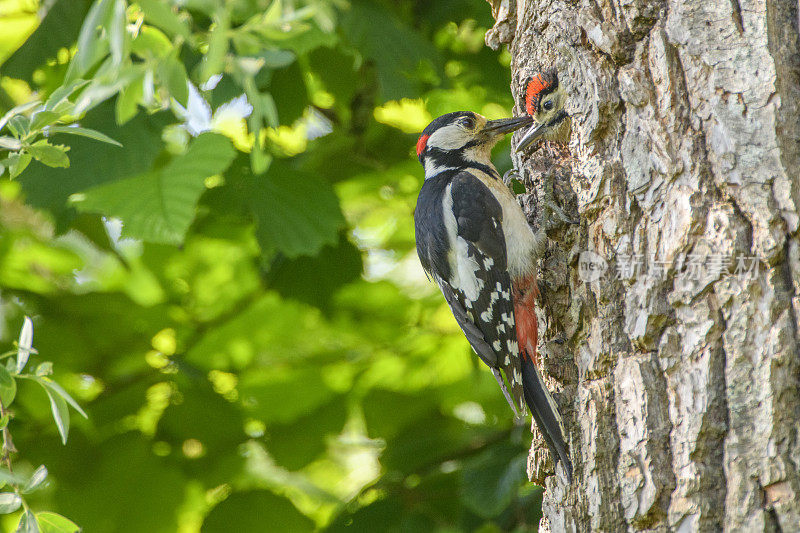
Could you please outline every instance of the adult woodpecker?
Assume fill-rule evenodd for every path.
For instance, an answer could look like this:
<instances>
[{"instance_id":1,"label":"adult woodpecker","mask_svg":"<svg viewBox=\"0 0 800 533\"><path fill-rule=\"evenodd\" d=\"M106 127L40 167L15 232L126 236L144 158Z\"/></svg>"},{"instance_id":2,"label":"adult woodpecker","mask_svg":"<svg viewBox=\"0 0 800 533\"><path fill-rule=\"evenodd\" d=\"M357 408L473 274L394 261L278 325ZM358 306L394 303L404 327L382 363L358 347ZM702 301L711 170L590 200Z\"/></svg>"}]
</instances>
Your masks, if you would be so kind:
<instances>
[{"instance_id":1,"label":"adult woodpecker","mask_svg":"<svg viewBox=\"0 0 800 533\"><path fill-rule=\"evenodd\" d=\"M518 202L503 182L490 158L492 147L507 133L531 124L531 116L489 121L476 113L462 111L442 115L427 126L417 142L417 155L425 170L425 180L419 195L415 212L415 229L417 250L422 266L439 286L456 320L480 359L490 367L515 415L527 406L546 440L555 464L561 460L567 476L571 481L572 469L565 441L563 423L558 407L547 389L537 368L537 321L534 301L537 296L537 260L542 253L543 235L532 231ZM499 370L504 372L508 384L507 388Z\"/></svg>"},{"instance_id":2,"label":"adult woodpecker","mask_svg":"<svg viewBox=\"0 0 800 533\"><path fill-rule=\"evenodd\" d=\"M528 131L524 134L517 147L517 151L521 151L538 139L568 143L570 134L570 121L569 116L564 109L566 95L559 83L556 69L550 69L535 75L527 80L525 87L525 110L535 121Z\"/></svg>"}]
</instances>

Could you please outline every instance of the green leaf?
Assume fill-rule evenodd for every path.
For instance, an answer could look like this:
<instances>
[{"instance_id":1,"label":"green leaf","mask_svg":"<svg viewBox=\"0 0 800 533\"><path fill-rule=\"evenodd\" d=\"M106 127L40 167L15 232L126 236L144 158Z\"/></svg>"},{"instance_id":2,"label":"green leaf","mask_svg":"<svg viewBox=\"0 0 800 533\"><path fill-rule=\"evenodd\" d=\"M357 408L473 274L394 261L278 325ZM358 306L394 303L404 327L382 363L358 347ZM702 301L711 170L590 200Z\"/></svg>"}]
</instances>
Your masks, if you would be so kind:
<instances>
[{"instance_id":1,"label":"green leaf","mask_svg":"<svg viewBox=\"0 0 800 533\"><path fill-rule=\"evenodd\" d=\"M142 100L144 91L144 74L137 77L121 90L116 100L115 113L117 125L121 125L126 123L136 115L139 102Z\"/></svg>"},{"instance_id":2,"label":"green leaf","mask_svg":"<svg viewBox=\"0 0 800 533\"><path fill-rule=\"evenodd\" d=\"M250 205L257 222L257 237L264 251L276 250L291 258L303 255L313 255L319 252L324 245L335 245L338 241L338 230L344 223L338 200L330 185L318 176L300 172L281 162L275 161L264 175L250 177Z\"/></svg>"},{"instance_id":3,"label":"green leaf","mask_svg":"<svg viewBox=\"0 0 800 533\"><path fill-rule=\"evenodd\" d=\"M42 110L32 115L31 119L30 128L33 131L41 130L45 126L52 124L61 118L60 114L52 111Z\"/></svg>"},{"instance_id":4,"label":"green leaf","mask_svg":"<svg viewBox=\"0 0 800 533\"><path fill-rule=\"evenodd\" d=\"M31 155L28 153L22 153L9 156L8 161L9 174L11 179L14 179L20 175L28 166L32 159Z\"/></svg>"},{"instance_id":5,"label":"green leaf","mask_svg":"<svg viewBox=\"0 0 800 533\"><path fill-rule=\"evenodd\" d=\"M109 16L108 32L109 46L112 59L114 65L120 65L127 52L127 43L128 41L126 29L126 4L125 0L114 0L111 12Z\"/></svg>"},{"instance_id":6,"label":"green leaf","mask_svg":"<svg viewBox=\"0 0 800 533\"><path fill-rule=\"evenodd\" d=\"M187 106L189 93L187 83L188 76L185 68L182 62L174 56L170 55L162 60L159 65L158 74L161 81L167 88L171 96L183 106Z\"/></svg>"},{"instance_id":7,"label":"green leaf","mask_svg":"<svg viewBox=\"0 0 800 533\"><path fill-rule=\"evenodd\" d=\"M22 115L15 115L10 118L7 123L7 126L14 136L20 139L25 137L30 133L29 119Z\"/></svg>"},{"instance_id":8,"label":"green leaf","mask_svg":"<svg viewBox=\"0 0 800 533\"><path fill-rule=\"evenodd\" d=\"M26 316L21 329L18 344L16 367L16 372L20 373L24 368L32 351L33 329L33 325L31 319Z\"/></svg>"},{"instance_id":9,"label":"green leaf","mask_svg":"<svg viewBox=\"0 0 800 533\"><path fill-rule=\"evenodd\" d=\"M58 489L52 494L53 506L65 512L87 532L173 533L179 531L176 517L182 517L190 481L185 476L190 475L185 463L156 456L152 451L153 441L143 437L138 430L110 436L92 445L77 439L59 452L61 468L70 468L58 480ZM39 441L43 447L46 441L39 436ZM189 501L201 503L189 496Z\"/></svg>"},{"instance_id":10,"label":"green leaf","mask_svg":"<svg viewBox=\"0 0 800 533\"><path fill-rule=\"evenodd\" d=\"M86 86L90 82L87 80L78 79L65 84L57 88L50 96L44 104L44 109L48 111L54 111L63 108L63 104L69 101L69 97L78 90Z\"/></svg>"},{"instance_id":11,"label":"green leaf","mask_svg":"<svg viewBox=\"0 0 800 533\"><path fill-rule=\"evenodd\" d=\"M79 404L57 383L48 377L36 375L34 376L27 376L31 379L39 383L48 390L50 390L63 399L85 418L88 418L88 416Z\"/></svg>"},{"instance_id":12,"label":"green leaf","mask_svg":"<svg viewBox=\"0 0 800 533\"><path fill-rule=\"evenodd\" d=\"M179 35L189 42L191 39L191 33L188 27L181 18L178 17L172 7L161 0L137 0L145 15L145 20L149 23L161 29L171 36Z\"/></svg>"},{"instance_id":13,"label":"green leaf","mask_svg":"<svg viewBox=\"0 0 800 533\"><path fill-rule=\"evenodd\" d=\"M420 94L421 78L417 73L420 64L441 63L438 50L417 32L405 24L386 7L362 0L353 2L351 8L343 14L341 26L347 36L364 58L374 62L377 72L382 100L389 100L415 97Z\"/></svg>"},{"instance_id":14,"label":"green leaf","mask_svg":"<svg viewBox=\"0 0 800 533\"><path fill-rule=\"evenodd\" d=\"M41 487L47 478L48 474L48 470L44 465L40 465L34 472L22 490L23 493L29 493L34 491Z\"/></svg>"},{"instance_id":15,"label":"green leaf","mask_svg":"<svg viewBox=\"0 0 800 533\"><path fill-rule=\"evenodd\" d=\"M65 82L71 82L83 76L95 65L109 53L109 40L104 35L116 7L117 0L97 0L90 9L81 28L76 45L76 52L70 63L65 76Z\"/></svg>"},{"instance_id":16,"label":"green leaf","mask_svg":"<svg viewBox=\"0 0 800 533\"><path fill-rule=\"evenodd\" d=\"M6 136L2 136L0 139L0 149L12 151L16 151L21 149L22 143L18 140L12 137Z\"/></svg>"},{"instance_id":17,"label":"green leaf","mask_svg":"<svg viewBox=\"0 0 800 533\"><path fill-rule=\"evenodd\" d=\"M1 430L5 429L8 425L9 420L10 422L10 415L7 413L1 417L0 418L0 430Z\"/></svg>"},{"instance_id":18,"label":"green leaf","mask_svg":"<svg viewBox=\"0 0 800 533\"><path fill-rule=\"evenodd\" d=\"M4 406L8 407L13 401L15 397L17 388L16 381L6 368L5 366L0 365L0 400Z\"/></svg>"},{"instance_id":19,"label":"green leaf","mask_svg":"<svg viewBox=\"0 0 800 533\"><path fill-rule=\"evenodd\" d=\"M223 172L233 159L235 152L229 140L224 136L212 133L204 133L194 140L185 154L175 158L163 168L157 171L90 189L72 201L80 211L100 213L122 219L124 234L152 242L174 244L180 243L194 218L197 202L205 187L204 178Z\"/></svg>"},{"instance_id":20,"label":"green leaf","mask_svg":"<svg viewBox=\"0 0 800 533\"><path fill-rule=\"evenodd\" d=\"M269 424L276 423L287 424L312 411L329 401L334 394L325 384L317 368L309 368L290 372L271 373L263 372L253 372L242 376L240 387L242 398L246 399L248 410L254 417ZM293 402L285 402L281 399L292 397Z\"/></svg>"},{"instance_id":21,"label":"green leaf","mask_svg":"<svg viewBox=\"0 0 800 533\"><path fill-rule=\"evenodd\" d=\"M315 531L315 523L298 511L288 499L278 496L267 490L255 490L246 492L238 492L233 494L213 509L205 519L201 529L201 533L229 532L234 523L237 531L263 531L267 529L284 533L301 533ZM264 517L269 517L269 526L265 528ZM257 513L253 512L257 508Z\"/></svg>"},{"instance_id":22,"label":"green leaf","mask_svg":"<svg viewBox=\"0 0 800 533\"><path fill-rule=\"evenodd\" d=\"M4 492L0 494L0 514L9 514L14 512L19 509L22 504L22 500L20 496L15 493L11 492Z\"/></svg>"},{"instance_id":23,"label":"green leaf","mask_svg":"<svg viewBox=\"0 0 800 533\"><path fill-rule=\"evenodd\" d=\"M75 126L53 126L49 128L49 134L54 134L61 133L75 135L85 137L117 146L122 147L122 144L108 136L98 131L92 129Z\"/></svg>"},{"instance_id":24,"label":"green leaf","mask_svg":"<svg viewBox=\"0 0 800 533\"><path fill-rule=\"evenodd\" d=\"M53 371L53 363L48 361L39 364L35 372L36 376L43 376L41 377L52 375Z\"/></svg>"},{"instance_id":25,"label":"green leaf","mask_svg":"<svg viewBox=\"0 0 800 533\"><path fill-rule=\"evenodd\" d=\"M153 26L143 25L140 29L137 36L133 41L131 47L131 52L146 60L166 57L173 49L173 44L163 32Z\"/></svg>"},{"instance_id":26,"label":"green leaf","mask_svg":"<svg viewBox=\"0 0 800 533\"><path fill-rule=\"evenodd\" d=\"M210 33L209 37L208 50L202 61L200 69L200 78L202 82L206 82L210 77L221 72L225 65L225 60L228 50L229 42L228 33L230 28L226 9L220 9L214 19L214 26Z\"/></svg>"},{"instance_id":27,"label":"green leaf","mask_svg":"<svg viewBox=\"0 0 800 533\"><path fill-rule=\"evenodd\" d=\"M34 100L14 107L6 112L0 120L0 130L6 126L12 118L25 113L35 108L41 104L38 100Z\"/></svg>"},{"instance_id":28,"label":"green leaf","mask_svg":"<svg viewBox=\"0 0 800 533\"><path fill-rule=\"evenodd\" d=\"M483 453L465 464L463 472L463 490L461 498L464 505L483 518L492 518L498 516L509 506L519 490L527 482L526 471L527 454L509 446L500 448L495 447Z\"/></svg>"},{"instance_id":29,"label":"green leaf","mask_svg":"<svg viewBox=\"0 0 800 533\"><path fill-rule=\"evenodd\" d=\"M70 147L62 145L52 145L46 140L40 140L25 149L33 158L50 167L61 167L65 168L69 167L69 159L66 154Z\"/></svg>"},{"instance_id":30,"label":"green leaf","mask_svg":"<svg viewBox=\"0 0 800 533\"><path fill-rule=\"evenodd\" d=\"M102 184L137 175L150 170L163 146L161 135L163 126L175 120L171 113L161 112L152 115L144 113L138 114L124 126L118 126L115 120L113 102L108 101L94 109L82 121L82 126L104 132L124 145L125 149L81 137L75 137L70 142L70 168L59 170L57 186L53 186L53 170L39 163L33 163L20 178L27 203L35 207L48 209L56 219L57 231L63 231L76 213L66 203L71 194Z\"/></svg>"},{"instance_id":31,"label":"green leaf","mask_svg":"<svg viewBox=\"0 0 800 533\"><path fill-rule=\"evenodd\" d=\"M36 514L40 530L41 533L77 533L80 531L80 527L68 519L58 514L50 512L41 512Z\"/></svg>"},{"instance_id":32,"label":"green leaf","mask_svg":"<svg viewBox=\"0 0 800 533\"><path fill-rule=\"evenodd\" d=\"M37 519L32 511L28 510L21 517L16 530L15 533L39 533L40 531Z\"/></svg>"},{"instance_id":33,"label":"green leaf","mask_svg":"<svg viewBox=\"0 0 800 533\"><path fill-rule=\"evenodd\" d=\"M41 381L39 381L42 385L49 398L52 413L63 444L66 445L69 431L70 417L68 407L66 401L49 387L45 386Z\"/></svg>"}]
</instances>

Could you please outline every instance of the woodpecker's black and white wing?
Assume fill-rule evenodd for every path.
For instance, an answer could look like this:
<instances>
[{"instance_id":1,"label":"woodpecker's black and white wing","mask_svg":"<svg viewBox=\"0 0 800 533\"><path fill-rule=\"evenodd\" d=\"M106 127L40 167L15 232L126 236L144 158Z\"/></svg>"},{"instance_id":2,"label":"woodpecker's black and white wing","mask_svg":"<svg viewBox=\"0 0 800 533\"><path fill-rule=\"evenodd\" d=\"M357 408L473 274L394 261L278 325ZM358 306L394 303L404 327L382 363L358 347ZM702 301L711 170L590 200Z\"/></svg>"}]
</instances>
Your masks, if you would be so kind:
<instances>
[{"instance_id":1,"label":"woodpecker's black and white wing","mask_svg":"<svg viewBox=\"0 0 800 533\"><path fill-rule=\"evenodd\" d=\"M457 321L476 353L493 371L514 412L525 412L525 401L520 357L514 320L514 306L502 225L502 207L486 186L468 171L442 173L426 181L421 190L415 214L415 225L418 255L424 268L439 285ZM500 368L506 376L510 397L499 373Z\"/></svg>"}]
</instances>

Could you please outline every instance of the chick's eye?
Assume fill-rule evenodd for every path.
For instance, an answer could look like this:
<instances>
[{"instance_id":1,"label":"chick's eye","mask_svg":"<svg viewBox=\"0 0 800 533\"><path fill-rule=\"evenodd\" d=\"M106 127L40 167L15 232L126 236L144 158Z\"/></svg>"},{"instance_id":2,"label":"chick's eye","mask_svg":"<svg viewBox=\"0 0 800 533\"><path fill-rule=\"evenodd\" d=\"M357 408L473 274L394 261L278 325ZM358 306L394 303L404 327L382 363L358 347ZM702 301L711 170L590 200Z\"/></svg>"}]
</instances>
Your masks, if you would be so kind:
<instances>
[{"instance_id":1,"label":"chick's eye","mask_svg":"<svg viewBox=\"0 0 800 533\"><path fill-rule=\"evenodd\" d=\"M552 110L553 106L553 101L551 100L546 100L543 105L543 109L548 110L546 111Z\"/></svg>"}]
</instances>

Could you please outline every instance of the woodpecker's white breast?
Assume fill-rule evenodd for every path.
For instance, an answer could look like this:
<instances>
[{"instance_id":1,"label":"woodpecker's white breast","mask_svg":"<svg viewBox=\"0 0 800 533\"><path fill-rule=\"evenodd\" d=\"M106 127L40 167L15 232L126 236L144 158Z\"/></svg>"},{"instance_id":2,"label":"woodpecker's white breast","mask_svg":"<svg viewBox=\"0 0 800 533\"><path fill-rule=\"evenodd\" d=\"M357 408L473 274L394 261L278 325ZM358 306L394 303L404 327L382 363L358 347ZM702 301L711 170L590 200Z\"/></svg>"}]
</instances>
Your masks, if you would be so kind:
<instances>
[{"instance_id":1,"label":"woodpecker's white breast","mask_svg":"<svg viewBox=\"0 0 800 533\"><path fill-rule=\"evenodd\" d=\"M543 244L540 237L535 234L530 227L521 207L512 193L501 181L490 176L483 174L480 178L484 182L501 205L503 212L503 229L506 247L508 269L512 280L536 274L536 259L540 254Z\"/></svg>"},{"instance_id":2,"label":"woodpecker's white breast","mask_svg":"<svg viewBox=\"0 0 800 533\"><path fill-rule=\"evenodd\" d=\"M501 205L503 213L502 227L504 235L508 270L512 280L530 276L536 274L536 259L540 253L542 243L540 238L532 231L520 206L513 194L501 181L477 169L470 169L471 173L480 179L489 189ZM468 257L466 243L457 233L457 224L452 211L453 204L451 187L449 184L444 193L444 217L451 249L452 282L455 287L461 288L469 298L472 293L476 295L482 287L482 281L476 278L475 273L479 267L473 258Z\"/></svg>"}]
</instances>

